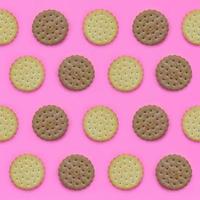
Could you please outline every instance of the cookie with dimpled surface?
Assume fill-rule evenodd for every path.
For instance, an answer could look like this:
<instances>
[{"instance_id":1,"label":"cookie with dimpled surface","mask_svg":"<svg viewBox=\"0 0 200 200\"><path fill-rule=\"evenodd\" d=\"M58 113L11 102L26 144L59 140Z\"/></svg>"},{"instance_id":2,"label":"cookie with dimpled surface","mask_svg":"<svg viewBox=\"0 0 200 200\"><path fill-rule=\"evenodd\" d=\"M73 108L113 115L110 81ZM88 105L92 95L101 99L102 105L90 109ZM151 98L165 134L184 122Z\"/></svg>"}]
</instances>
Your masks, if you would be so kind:
<instances>
[{"instance_id":1,"label":"cookie with dimpled surface","mask_svg":"<svg viewBox=\"0 0 200 200\"><path fill-rule=\"evenodd\" d=\"M99 45L105 45L110 43L116 38L118 31L118 24L117 20L113 14L110 11L99 9L92 11L85 17L83 24L83 31L85 36L88 41L94 44Z\"/></svg>"},{"instance_id":2,"label":"cookie with dimpled surface","mask_svg":"<svg viewBox=\"0 0 200 200\"><path fill-rule=\"evenodd\" d=\"M10 177L13 184L17 187L23 190L31 190L36 188L41 185L41 184L43 181L44 180L45 170L44 166L42 162L37 156L29 154L24 154L19 156L14 160L12 162L10 168Z\"/></svg>"},{"instance_id":3,"label":"cookie with dimpled surface","mask_svg":"<svg viewBox=\"0 0 200 200\"><path fill-rule=\"evenodd\" d=\"M113 186L123 190L129 190L134 188L138 186L142 180L143 176L143 166L140 160L136 157L132 155L128 154L123 154L118 156L111 161L108 169L108 173L109 179Z\"/></svg>"},{"instance_id":4,"label":"cookie with dimpled surface","mask_svg":"<svg viewBox=\"0 0 200 200\"><path fill-rule=\"evenodd\" d=\"M63 160L59 166L58 172L59 178L64 187L65 187L72 190L81 190L89 186L92 182L94 178L95 172L94 166L93 165L91 161L86 157L82 155L75 155L75 154L67 157Z\"/></svg>"}]
</instances>

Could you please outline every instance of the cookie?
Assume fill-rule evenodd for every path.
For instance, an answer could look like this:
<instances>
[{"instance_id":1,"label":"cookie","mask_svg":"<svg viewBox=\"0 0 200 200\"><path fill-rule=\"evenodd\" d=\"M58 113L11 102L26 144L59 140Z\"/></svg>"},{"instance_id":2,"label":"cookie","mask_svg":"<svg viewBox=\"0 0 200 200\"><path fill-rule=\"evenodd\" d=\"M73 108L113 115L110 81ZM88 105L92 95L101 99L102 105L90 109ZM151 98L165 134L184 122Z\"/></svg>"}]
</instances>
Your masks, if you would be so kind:
<instances>
[{"instance_id":1,"label":"cookie","mask_svg":"<svg viewBox=\"0 0 200 200\"><path fill-rule=\"evenodd\" d=\"M59 178L61 182L66 188L74 190L81 190L89 186L92 182L94 177L95 171L93 165L89 159L82 155L71 155L67 157L66 157L61 163L58 170Z\"/></svg>"},{"instance_id":2,"label":"cookie","mask_svg":"<svg viewBox=\"0 0 200 200\"><path fill-rule=\"evenodd\" d=\"M63 14L55 10L45 10L38 14L35 18L32 25L32 30L33 34L38 41L43 44L48 45L55 45L63 41L67 35L68 31L68 24L67 20Z\"/></svg>"},{"instance_id":3,"label":"cookie","mask_svg":"<svg viewBox=\"0 0 200 200\"><path fill-rule=\"evenodd\" d=\"M133 188L137 187L142 180L143 176L143 168L142 164L138 158L134 156L127 154L122 154L112 160L109 166L108 173L109 178L112 185L120 189L125 190L133 189Z\"/></svg>"},{"instance_id":4,"label":"cookie","mask_svg":"<svg viewBox=\"0 0 200 200\"><path fill-rule=\"evenodd\" d=\"M200 14L200 10L193 10L186 14L186 15L183 20L182 27L182 31L184 36L187 41L195 45L200 45Z\"/></svg>"},{"instance_id":5,"label":"cookie","mask_svg":"<svg viewBox=\"0 0 200 200\"><path fill-rule=\"evenodd\" d=\"M182 125L183 131L188 138L194 141L200 142L200 106L194 106L190 108L184 113L184 115L182 119Z\"/></svg>"},{"instance_id":6,"label":"cookie","mask_svg":"<svg viewBox=\"0 0 200 200\"><path fill-rule=\"evenodd\" d=\"M96 106L87 111L84 117L83 122L83 126L85 134L91 139L95 141L102 142L109 140L116 134L118 127L118 120L116 115L110 108L103 106Z\"/></svg>"},{"instance_id":7,"label":"cookie","mask_svg":"<svg viewBox=\"0 0 200 200\"><path fill-rule=\"evenodd\" d=\"M114 15L110 12L106 10L96 10L92 11L85 17L83 27L83 31L85 36L88 41L94 44L99 45L105 45L110 43L116 38L118 31L118 24L117 20Z\"/></svg>"},{"instance_id":8,"label":"cookie","mask_svg":"<svg viewBox=\"0 0 200 200\"><path fill-rule=\"evenodd\" d=\"M39 88L42 84L44 80L45 76L45 73L43 65L41 62L41 61L34 57L30 56L24 56L15 60L11 67L10 72L10 78L11 82L16 89L26 92L30 92L35 90Z\"/></svg>"},{"instance_id":9,"label":"cookie","mask_svg":"<svg viewBox=\"0 0 200 200\"><path fill-rule=\"evenodd\" d=\"M94 77L94 71L92 63L87 59L81 56L77 55L73 56L71 56L64 59L59 68L59 78L62 85L68 89L75 91L78 91L86 89L92 82Z\"/></svg>"},{"instance_id":10,"label":"cookie","mask_svg":"<svg viewBox=\"0 0 200 200\"><path fill-rule=\"evenodd\" d=\"M192 77L192 71L190 65L187 60L179 56L174 55L170 55L170 56L165 57L161 60L157 66L156 71L156 77L159 84L164 88L168 90L177 91L175 90L180 90L186 87L189 83Z\"/></svg>"},{"instance_id":11,"label":"cookie","mask_svg":"<svg viewBox=\"0 0 200 200\"><path fill-rule=\"evenodd\" d=\"M162 186L167 189L172 190L178 190L183 188L190 182L192 175L192 170L190 165L188 161L183 157L179 155L169 155L167 156L166 156L160 160L156 168L156 175L157 179L161 186Z\"/></svg>"},{"instance_id":12,"label":"cookie","mask_svg":"<svg viewBox=\"0 0 200 200\"><path fill-rule=\"evenodd\" d=\"M0 9L0 45L5 45L11 43L16 37L18 30L18 23L16 18L13 14L6 10L2 9Z\"/></svg>"},{"instance_id":13,"label":"cookie","mask_svg":"<svg viewBox=\"0 0 200 200\"><path fill-rule=\"evenodd\" d=\"M153 10L146 10L142 12L135 18L132 28L133 32L133 33L138 41L146 45L155 45L161 43L166 37L168 33L168 21L166 17L161 13L159 11Z\"/></svg>"},{"instance_id":14,"label":"cookie","mask_svg":"<svg viewBox=\"0 0 200 200\"><path fill-rule=\"evenodd\" d=\"M168 127L168 117L164 110L157 106L153 105L149 105L141 108L135 113L133 120L133 128L135 132L141 139L151 141L156 140L164 136L167 131Z\"/></svg>"},{"instance_id":15,"label":"cookie","mask_svg":"<svg viewBox=\"0 0 200 200\"><path fill-rule=\"evenodd\" d=\"M17 157L12 163L10 167L10 176L11 180L15 186L21 189L25 190L29 190L34 189L40 185L43 181L45 173L44 165L40 159L34 155L29 154L25 154Z\"/></svg>"},{"instance_id":16,"label":"cookie","mask_svg":"<svg viewBox=\"0 0 200 200\"><path fill-rule=\"evenodd\" d=\"M123 92L128 92L133 90L137 88L141 84L143 77L143 70L141 65L139 61L132 57L128 56L121 56L114 60L110 66L108 74L109 80L112 86L116 89Z\"/></svg>"},{"instance_id":17,"label":"cookie","mask_svg":"<svg viewBox=\"0 0 200 200\"><path fill-rule=\"evenodd\" d=\"M68 126L68 120L67 116L64 111L60 108L56 106L52 105L47 105L49 106L44 106L39 109L35 114L32 121L32 125L33 129L37 136L44 140L50 141L59 139L60 138L64 135L67 130Z\"/></svg>"},{"instance_id":18,"label":"cookie","mask_svg":"<svg viewBox=\"0 0 200 200\"><path fill-rule=\"evenodd\" d=\"M5 106L0 106L0 142L6 141L9 140L16 134L18 126L18 120L16 114L9 108Z\"/></svg>"}]
</instances>

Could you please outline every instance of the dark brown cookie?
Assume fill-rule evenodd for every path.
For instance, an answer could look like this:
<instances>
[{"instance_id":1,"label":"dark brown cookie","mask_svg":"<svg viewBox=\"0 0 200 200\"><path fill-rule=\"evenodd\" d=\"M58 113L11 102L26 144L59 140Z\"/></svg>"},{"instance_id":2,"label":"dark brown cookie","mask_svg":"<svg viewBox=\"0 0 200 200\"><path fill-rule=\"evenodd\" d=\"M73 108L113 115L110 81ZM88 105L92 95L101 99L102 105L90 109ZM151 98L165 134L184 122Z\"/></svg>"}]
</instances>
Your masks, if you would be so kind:
<instances>
[{"instance_id":1,"label":"dark brown cookie","mask_svg":"<svg viewBox=\"0 0 200 200\"><path fill-rule=\"evenodd\" d=\"M40 42L46 45L54 45L59 43L64 40L68 32L68 23L64 15L61 13L55 10L47 10L38 14L35 18L32 25L32 31L36 39Z\"/></svg>"},{"instance_id":2,"label":"dark brown cookie","mask_svg":"<svg viewBox=\"0 0 200 200\"><path fill-rule=\"evenodd\" d=\"M148 105L141 108L135 113L133 120L133 128L135 132L141 139L148 140L156 140L162 137L166 132L168 128L168 117L164 110L163 111L160 107L152 105Z\"/></svg>"},{"instance_id":3,"label":"dark brown cookie","mask_svg":"<svg viewBox=\"0 0 200 200\"><path fill-rule=\"evenodd\" d=\"M85 89L86 88L92 83L94 76L94 71L92 63L87 59L81 56L77 55L73 56L71 56L64 59L59 68L59 78L64 87L68 88L68 89L76 91Z\"/></svg>"},{"instance_id":4,"label":"dark brown cookie","mask_svg":"<svg viewBox=\"0 0 200 200\"><path fill-rule=\"evenodd\" d=\"M70 155L63 160L59 167L58 174L59 172L59 178L62 184L67 188L74 190L80 190L85 188L89 186L93 180L94 176L94 169L93 165L89 159L81 155Z\"/></svg>"},{"instance_id":5,"label":"dark brown cookie","mask_svg":"<svg viewBox=\"0 0 200 200\"><path fill-rule=\"evenodd\" d=\"M60 108L56 106L52 105L48 105L41 108L36 112L33 118L32 125L34 131L41 139L48 140L56 140L62 137L65 133L68 127L68 120L67 116L64 111Z\"/></svg>"},{"instance_id":6,"label":"dark brown cookie","mask_svg":"<svg viewBox=\"0 0 200 200\"><path fill-rule=\"evenodd\" d=\"M137 40L146 45L155 45L162 42L166 37L168 33L168 22L165 16L161 13L155 10L146 10L142 12L137 16L136 17L133 23L133 32Z\"/></svg>"},{"instance_id":7,"label":"dark brown cookie","mask_svg":"<svg viewBox=\"0 0 200 200\"><path fill-rule=\"evenodd\" d=\"M162 87L169 90L180 90L187 86L189 83L192 77L192 71L189 63L183 58L179 56L174 55L170 55L162 59L158 65L156 70L156 74L157 80Z\"/></svg>"},{"instance_id":8,"label":"dark brown cookie","mask_svg":"<svg viewBox=\"0 0 200 200\"><path fill-rule=\"evenodd\" d=\"M184 187L190 182L192 175L192 171L191 167L189 163L186 159L181 156L177 155L169 155L160 160L156 168L156 176L159 183L164 187L171 190L178 190Z\"/></svg>"}]
</instances>

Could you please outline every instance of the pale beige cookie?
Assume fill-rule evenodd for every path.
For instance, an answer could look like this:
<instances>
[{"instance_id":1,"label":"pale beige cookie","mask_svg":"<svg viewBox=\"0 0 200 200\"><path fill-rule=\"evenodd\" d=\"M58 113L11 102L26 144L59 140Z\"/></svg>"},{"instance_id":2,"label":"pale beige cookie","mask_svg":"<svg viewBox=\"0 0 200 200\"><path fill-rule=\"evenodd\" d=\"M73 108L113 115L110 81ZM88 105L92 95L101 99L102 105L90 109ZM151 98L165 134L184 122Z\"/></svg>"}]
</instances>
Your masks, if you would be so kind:
<instances>
[{"instance_id":1,"label":"pale beige cookie","mask_svg":"<svg viewBox=\"0 0 200 200\"><path fill-rule=\"evenodd\" d=\"M111 182L113 185L114 186L120 189L125 190L132 189L139 185L139 184L142 180L143 176L143 166L139 159L137 157L130 155L126 154L122 154L112 160L109 166L108 173L109 178Z\"/></svg>"},{"instance_id":2,"label":"pale beige cookie","mask_svg":"<svg viewBox=\"0 0 200 200\"><path fill-rule=\"evenodd\" d=\"M185 112L185 113L182 119L182 127L185 134L188 138L194 141L200 142L200 106L194 106L190 108Z\"/></svg>"},{"instance_id":3,"label":"pale beige cookie","mask_svg":"<svg viewBox=\"0 0 200 200\"><path fill-rule=\"evenodd\" d=\"M182 28L183 34L186 40L193 44L198 45L200 45L200 10L193 10L186 14L186 16L185 16L182 24Z\"/></svg>"},{"instance_id":4,"label":"pale beige cookie","mask_svg":"<svg viewBox=\"0 0 200 200\"><path fill-rule=\"evenodd\" d=\"M118 23L115 17L112 13L106 10L94 10L87 15L84 20L83 29L85 37L92 43L98 45L105 45L112 42L115 38L117 36L118 30Z\"/></svg>"},{"instance_id":5,"label":"pale beige cookie","mask_svg":"<svg viewBox=\"0 0 200 200\"><path fill-rule=\"evenodd\" d=\"M143 77L143 70L141 65L139 61L132 57L128 56L121 56L116 59L111 63L108 74L110 83L116 89L125 92L131 91L135 89L141 84Z\"/></svg>"},{"instance_id":6,"label":"pale beige cookie","mask_svg":"<svg viewBox=\"0 0 200 200\"><path fill-rule=\"evenodd\" d=\"M18 120L16 114L9 108L5 106L0 106L0 142L9 140L10 139L16 134L18 126Z\"/></svg>"},{"instance_id":7,"label":"pale beige cookie","mask_svg":"<svg viewBox=\"0 0 200 200\"><path fill-rule=\"evenodd\" d=\"M39 88L42 84L44 80L45 74L43 64L37 58L30 56L23 56L25 57L21 57L15 60L11 67L10 72L10 79L15 88L22 91L29 92L33 91Z\"/></svg>"},{"instance_id":8,"label":"pale beige cookie","mask_svg":"<svg viewBox=\"0 0 200 200\"><path fill-rule=\"evenodd\" d=\"M10 177L15 186L21 189L26 190L30 190L35 188L39 186L42 182L44 178L45 172L44 166L42 162L39 158L34 155L28 154L18 156L11 164L10 169Z\"/></svg>"},{"instance_id":9,"label":"pale beige cookie","mask_svg":"<svg viewBox=\"0 0 200 200\"><path fill-rule=\"evenodd\" d=\"M6 10L2 9L0 9L0 45L5 45L11 43L15 38L17 34L18 30L18 24L17 20L13 14Z\"/></svg>"},{"instance_id":10,"label":"pale beige cookie","mask_svg":"<svg viewBox=\"0 0 200 200\"><path fill-rule=\"evenodd\" d=\"M84 117L83 123L85 134L91 139L95 141L101 142L109 140L114 136L118 128L118 120L116 115L110 108L103 106L97 106L92 108L88 111L87 112Z\"/></svg>"}]
</instances>

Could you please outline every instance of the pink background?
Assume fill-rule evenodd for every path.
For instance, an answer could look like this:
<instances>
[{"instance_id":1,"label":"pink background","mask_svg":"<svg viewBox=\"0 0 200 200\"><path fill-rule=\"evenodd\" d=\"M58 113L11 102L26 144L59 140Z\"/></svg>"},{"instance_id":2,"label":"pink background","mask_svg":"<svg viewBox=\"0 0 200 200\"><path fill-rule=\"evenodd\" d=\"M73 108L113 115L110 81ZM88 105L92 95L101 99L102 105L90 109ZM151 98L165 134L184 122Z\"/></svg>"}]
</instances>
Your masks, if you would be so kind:
<instances>
[{"instance_id":1,"label":"pink background","mask_svg":"<svg viewBox=\"0 0 200 200\"><path fill-rule=\"evenodd\" d=\"M0 0L0 7L10 10L17 17L19 24L19 33L15 41L11 44L0 48L0 104L7 105L15 110L19 119L19 128L17 134L12 140L0 144L0 199L11 200L33 200L37 199L60 200L68 199L73 200L105 199L126 200L132 199L143 200L148 199L159 200L180 199L185 200L189 198L194 200L199 199L200 191L200 167L199 144L188 140L181 131L181 118L185 110L192 105L199 104L200 96L199 88L200 82L199 47L190 45L183 37L181 31L181 22L187 11L199 8L199 0L79 0ZM58 180L57 169L60 162L63 158L72 153L78 153L88 156L94 164L96 171L94 182L87 189L77 192L71 191L63 187ZM133 132L131 124L133 115L137 109L146 104L157 104L164 108L169 115L170 123L169 129L165 137L155 142L146 142L138 138ZM58 80L57 69L63 58L73 54L80 54L90 59L94 65L96 73L94 82L87 90L80 92L71 92L63 88ZM96 143L90 140L84 135L82 127L82 118L87 109L97 104L109 105L117 114L119 119L119 131L111 141L103 143ZM193 72L193 79L187 88L179 92L167 92L159 86L155 78L155 68L160 59L168 54L175 54L183 56L190 62ZM28 152L38 155L44 162L46 169L46 174L44 182L38 189L26 192L15 188L10 181L8 173L10 163L16 156ZM165 14L169 21L170 29L168 37L162 44L152 47L145 46L137 42L133 36L131 28L133 20L140 11L150 8L159 10ZM176 153L185 156L191 164L193 169L193 176L189 185L184 189L174 192L163 189L157 182L155 175L155 167L160 158L169 153ZM38 91L26 94L16 90L10 83L8 74L11 63L18 57L25 55L34 55L43 61L46 71L46 78L44 84ZM119 34L112 44L102 47L94 46L87 42L82 33L82 24L84 16L90 11L99 8L109 9L117 17L119 24ZM47 104L54 104L63 108L68 115L70 124L67 133L62 139L55 142L45 142L38 138L34 133L31 127L32 118L37 108ZM120 191L111 185L107 177L107 168L110 161L113 157L122 153L130 153L139 157L144 165L144 177L142 182L136 189L129 191ZM142 84L136 91L129 93L121 93L113 89L108 82L107 73L108 68L113 59L123 54L133 56L139 59L143 65L144 71L144 79ZM44 9L57 9L65 15L69 23L69 34L65 41L59 45L51 47L42 45L35 40L31 31L32 22L35 16Z\"/></svg>"}]
</instances>

